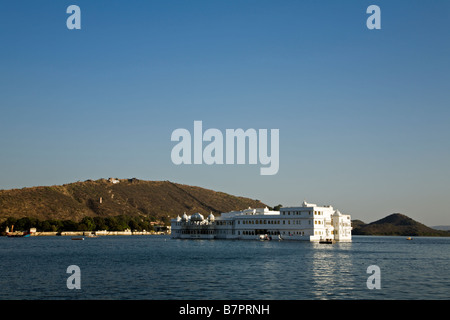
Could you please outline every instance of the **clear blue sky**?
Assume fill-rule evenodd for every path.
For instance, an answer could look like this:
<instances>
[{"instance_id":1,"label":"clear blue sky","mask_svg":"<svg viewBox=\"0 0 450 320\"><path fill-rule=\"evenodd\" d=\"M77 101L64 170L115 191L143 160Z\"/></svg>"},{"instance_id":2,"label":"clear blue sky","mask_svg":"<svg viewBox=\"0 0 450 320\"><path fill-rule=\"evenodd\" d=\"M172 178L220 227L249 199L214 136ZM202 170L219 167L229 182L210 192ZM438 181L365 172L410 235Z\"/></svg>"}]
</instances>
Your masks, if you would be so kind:
<instances>
[{"instance_id":1,"label":"clear blue sky","mask_svg":"<svg viewBox=\"0 0 450 320\"><path fill-rule=\"evenodd\" d=\"M114 177L173 181L259 199L268 204L298 205L304 200L320 204L331 204L356 219L371 222L394 212L401 212L428 225L450 224L448 197L450 193L450 1L289 1L260 0L148 1L7 1L1 2L0 15L0 189L67 183L80 180ZM204 128L280 129L280 170L275 176L259 176L260 165L174 165L170 159L172 131L179 128L193 129L193 120L202 120ZM81 7L81 30L68 30L66 9L71 3ZM381 7L381 30L368 30L366 9L371 3Z\"/></svg>"}]
</instances>

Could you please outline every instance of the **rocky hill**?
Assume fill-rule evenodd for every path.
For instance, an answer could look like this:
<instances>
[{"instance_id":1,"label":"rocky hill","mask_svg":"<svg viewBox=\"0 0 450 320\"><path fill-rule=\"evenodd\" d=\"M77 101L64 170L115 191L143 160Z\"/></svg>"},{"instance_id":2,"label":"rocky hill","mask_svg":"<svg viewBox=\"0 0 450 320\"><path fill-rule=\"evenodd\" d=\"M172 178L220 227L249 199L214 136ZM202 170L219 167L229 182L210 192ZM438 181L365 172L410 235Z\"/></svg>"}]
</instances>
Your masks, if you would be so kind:
<instances>
[{"instance_id":1,"label":"rocky hill","mask_svg":"<svg viewBox=\"0 0 450 320\"><path fill-rule=\"evenodd\" d=\"M7 190L0 190L0 222L8 217L17 218L28 217L43 220L66 220L79 221L85 217L107 217L123 215L153 217L157 219L168 216L172 218L185 212L189 214L196 212L204 214L225 212L233 210L239 210L251 207L265 207L266 205L257 200L235 196L224 193L198 187L174 183L169 181L147 181L134 179L102 179L94 181L90 180L62 185L37 187Z\"/></svg>"},{"instance_id":2,"label":"rocky hill","mask_svg":"<svg viewBox=\"0 0 450 320\"><path fill-rule=\"evenodd\" d=\"M358 220L352 221L353 228L352 233L354 235L388 235L411 236L450 236L450 232L437 230L426 226L400 213L394 213L384 218L368 224L366 224Z\"/></svg>"}]
</instances>

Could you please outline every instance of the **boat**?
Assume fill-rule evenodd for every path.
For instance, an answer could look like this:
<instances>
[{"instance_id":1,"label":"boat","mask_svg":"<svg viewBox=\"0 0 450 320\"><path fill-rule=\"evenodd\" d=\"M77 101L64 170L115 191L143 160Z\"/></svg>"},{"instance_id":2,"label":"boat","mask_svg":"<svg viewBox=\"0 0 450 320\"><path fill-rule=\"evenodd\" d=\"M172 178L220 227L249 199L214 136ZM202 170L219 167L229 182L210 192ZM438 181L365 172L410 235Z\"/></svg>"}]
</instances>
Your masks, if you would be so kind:
<instances>
[{"instance_id":1,"label":"boat","mask_svg":"<svg viewBox=\"0 0 450 320\"><path fill-rule=\"evenodd\" d=\"M84 237L73 237L72 240L84 240Z\"/></svg>"},{"instance_id":2,"label":"boat","mask_svg":"<svg viewBox=\"0 0 450 320\"><path fill-rule=\"evenodd\" d=\"M14 225L11 226L11 231L9 232L8 230L6 233L7 237L30 237L31 233L32 233L31 230L24 232L13 232L14 228Z\"/></svg>"},{"instance_id":3,"label":"boat","mask_svg":"<svg viewBox=\"0 0 450 320\"><path fill-rule=\"evenodd\" d=\"M335 240L331 239L323 239L319 240L319 243L324 244L331 244L335 243Z\"/></svg>"},{"instance_id":4,"label":"boat","mask_svg":"<svg viewBox=\"0 0 450 320\"><path fill-rule=\"evenodd\" d=\"M9 232L8 234L7 232L7 237L30 237L31 233L32 232L25 232L17 233Z\"/></svg>"},{"instance_id":5,"label":"boat","mask_svg":"<svg viewBox=\"0 0 450 320\"><path fill-rule=\"evenodd\" d=\"M413 238L412 237L408 237L408 238L405 239L407 240L413 240Z\"/></svg>"},{"instance_id":6,"label":"boat","mask_svg":"<svg viewBox=\"0 0 450 320\"><path fill-rule=\"evenodd\" d=\"M262 234L260 235L259 236L259 240L264 241L268 240L272 240L271 236L270 236L267 234Z\"/></svg>"}]
</instances>

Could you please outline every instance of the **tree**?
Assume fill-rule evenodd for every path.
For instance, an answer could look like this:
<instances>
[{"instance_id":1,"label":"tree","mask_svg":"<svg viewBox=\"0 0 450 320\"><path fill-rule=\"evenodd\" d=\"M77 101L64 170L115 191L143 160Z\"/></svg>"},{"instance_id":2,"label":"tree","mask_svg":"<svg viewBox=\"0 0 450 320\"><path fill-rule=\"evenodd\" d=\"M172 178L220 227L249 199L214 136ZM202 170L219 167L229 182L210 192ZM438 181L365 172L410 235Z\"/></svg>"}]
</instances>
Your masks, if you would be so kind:
<instances>
[{"instance_id":1,"label":"tree","mask_svg":"<svg viewBox=\"0 0 450 320\"><path fill-rule=\"evenodd\" d=\"M11 232L11 230L12 225L15 225L17 220L16 218L8 217L1 225L1 229L0 231L3 231L8 227Z\"/></svg>"},{"instance_id":2,"label":"tree","mask_svg":"<svg viewBox=\"0 0 450 320\"><path fill-rule=\"evenodd\" d=\"M52 227L52 224L47 220L45 221L44 221L40 224L40 228L39 229L44 232L54 231Z\"/></svg>"},{"instance_id":3,"label":"tree","mask_svg":"<svg viewBox=\"0 0 450 320\"><path fill-rule=\"evenodd\" d=\"M34 227L34 223L33 223L30 218L26 217L25 217L17 220L15 225L14 226L14 230L17 231L25 231L31 229L29 228ZM32 222L33 224L33 226L32 227Z\"/></svg>"},{"instance_id":4,"label":"tree","mask_svg":"<svg viewBox=\"0 0 450 320\"><path fill-rule=\"evenodd\" d=\"M107 224L108 228L108 230L113 231L124 231L124 230L129 228L129 227L126 220L125 220L123 216L117 216L115 217L109 217L105 219L105 223Z\"/></svg>"},{"instance_id":5,"label":"tree","mask_svg":"<svg viewBox=\"0 0 450 320\"><path fill-rule=\"evenodd\" d=\"M64 220L63 222L62 220L62 225L60 229L60 231L73 231L78 230L78 224L75 222L71 220Z\"/></svg>"},{"instance_id":6,"label":"tree","mask_svg":"<svg viewBox=\"0 0 450 320\"><path fill-rule=\"evenodd\" d=\"M88 227L83 223L79 223L77 227L77 230L80 231L88 231Z\"/></svg>"},{"instance_id":7,"label":"tree","mask_svg":"<svg viewBox=\"0 0 450 320\"><path fill-rule=\"evenodd\" d=\"M142 230L138 222L134 219L130 219L130 222L129 220L128 224L131 230L136 230L140 231Z\"/></svg>"},{"instance_id":8,"label":"tree","mask_svg":"<svg viewBox=\"0 0 450 320\"><path fill-rule=\"evenodd\" d=\"M278 205L274 207L274 211L280 211L280 210L283 206L280 204L278 204Z\"/></svg>"},{"instance_id":9,"label":"tree","mask_svg":"<svg viewBox=\"0 0 450 320\"><path fill-rule=\"evenodd\" d=\"M96 229L96 225L93 218L92 217L88 217L86 216L81 220L80 225L84 225L83 226L85 229L82 231L94 231Z\"/></svg>"},{"instance_id":10,"label":"tree","mask_svg":"<svg viewBox=\"0 0 450 320\"><path fill-rule=\"evenodd\" d=\"M167 226L171 224L170 219L169 217L164 215L164 216L161 217L161 220L165 227L166 226Z\"/></svg>"},{"instance_id":11,"label":"tree","mask_svg":"<svg viewBox=\"0 0 450 320\"><path fill-rule=\"evenodd\" d=\"M108 227L106 223L104 218L102 217L95 217L94 216L93 221L95 225L96 230L108 230Z\"/></svg>"}]
</instances>

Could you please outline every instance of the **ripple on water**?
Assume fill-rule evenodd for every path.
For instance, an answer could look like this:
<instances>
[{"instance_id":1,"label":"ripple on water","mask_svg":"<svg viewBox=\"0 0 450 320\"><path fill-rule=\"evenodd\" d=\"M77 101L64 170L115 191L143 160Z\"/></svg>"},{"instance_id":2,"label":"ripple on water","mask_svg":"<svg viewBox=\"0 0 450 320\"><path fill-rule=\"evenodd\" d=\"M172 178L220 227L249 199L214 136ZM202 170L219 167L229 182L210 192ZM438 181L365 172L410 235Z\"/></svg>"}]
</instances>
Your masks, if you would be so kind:
<instances>
[{"instance_id":1,"label":"ripple on water","mask_svg":"<svg viewBox=\"0 0 450 320\"><path fill-rule=\"evenodd\" d=\"M0 287L12 289L0 291L0 299L250 299L442 299L449 299L450 276L447 271L450 260L450 238L416 238L414 242L405 240L401 237L355 237L352 243L325 245L306 242L273 241L269 242L252 241L198 240L176 240L163 236L135 236L129 237L114 236L89 239L82 241L71 241L69 237L34 237L23 239L0 238ZM66 270L70 264L78 265L81 270L82 290L69 290L66 286L67 275ZM381 290L367 290L367 266L377 264L381 271Z\"/></svg>"}]
</instances>

